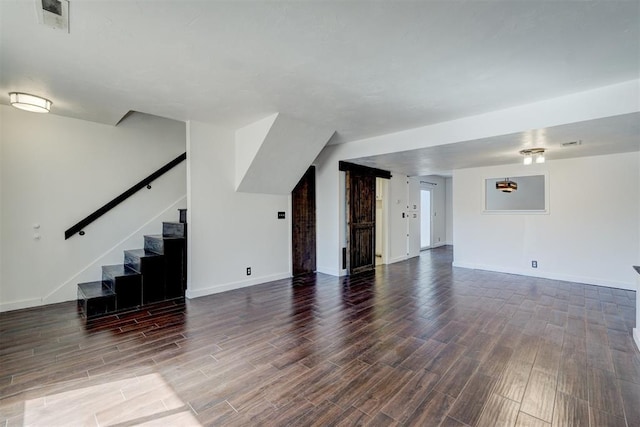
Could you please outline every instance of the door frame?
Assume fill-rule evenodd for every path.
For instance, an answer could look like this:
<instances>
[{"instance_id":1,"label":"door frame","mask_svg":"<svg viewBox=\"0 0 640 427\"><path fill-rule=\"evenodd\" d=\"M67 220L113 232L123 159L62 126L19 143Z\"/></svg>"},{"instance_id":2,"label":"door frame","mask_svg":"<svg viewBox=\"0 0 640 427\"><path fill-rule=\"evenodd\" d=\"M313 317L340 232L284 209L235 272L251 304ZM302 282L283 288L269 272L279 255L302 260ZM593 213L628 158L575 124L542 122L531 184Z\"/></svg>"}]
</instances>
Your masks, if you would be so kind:
<instances>
[{"instance_id":1,"label":"door frame","mask_svg":"<svg viewBox=\"0 0 640 427\"><path fill-rule=\"evenodd\" d=\"M388 264L390 248L389 247L389 214L390 210L389 201L389 181L381 178L376 178L376 193L380 192L381 200L381 213L380 217L376 212L376 234L380 228L381 258L381 264L383 265ZM378 236L376 236L376 245L378 245ZM376 200L376 205L378 204L378 200Z\"/></svg>"}]
</instances>

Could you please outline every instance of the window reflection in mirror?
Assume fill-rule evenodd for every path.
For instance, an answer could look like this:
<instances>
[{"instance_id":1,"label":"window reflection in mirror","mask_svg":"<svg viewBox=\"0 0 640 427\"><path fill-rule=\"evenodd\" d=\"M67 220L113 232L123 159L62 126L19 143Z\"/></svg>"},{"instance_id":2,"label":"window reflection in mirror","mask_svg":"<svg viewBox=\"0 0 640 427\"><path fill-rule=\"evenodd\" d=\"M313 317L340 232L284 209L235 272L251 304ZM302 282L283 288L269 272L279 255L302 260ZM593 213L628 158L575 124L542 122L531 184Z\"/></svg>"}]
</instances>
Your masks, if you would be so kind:
<instances>
[{"instance_id":1,"label":"window reflection in mirror","mask_svg":"<svg viewBox=\"0 0 640 427\"><path fill-rule=\"evenodd\" d=\"M546 212L547 208L546 185L546 175L531 175L529 176L503 177L491 178L485 180L485 212L519 212L523 211L530 212ZM517 190L508 193L496 189L496 183L508 179L517 183Z\"/></svg>"}]
</instances>

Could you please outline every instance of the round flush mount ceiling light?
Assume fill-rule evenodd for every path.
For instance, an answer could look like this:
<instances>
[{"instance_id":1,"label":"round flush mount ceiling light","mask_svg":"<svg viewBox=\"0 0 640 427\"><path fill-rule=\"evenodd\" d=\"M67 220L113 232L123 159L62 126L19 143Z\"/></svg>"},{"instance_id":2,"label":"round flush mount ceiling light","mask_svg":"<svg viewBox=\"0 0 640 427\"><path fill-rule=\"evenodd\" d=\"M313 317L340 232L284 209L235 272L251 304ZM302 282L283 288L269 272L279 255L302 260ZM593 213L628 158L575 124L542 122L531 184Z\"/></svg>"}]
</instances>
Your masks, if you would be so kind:
<instances>
[{"instance_id":1,"label":"round flush mount ceiling light","mask_svg":"<svg viewBox=\"0 0 640 427\"><path fill-rule=\"evenodd\" d=\"M41 113L49 113L52 103L52 102L47 99L37 96L29 94L17 92L9 92L10 100L11 105L17 108L27 111Z\"/></svg>"}]
</instances>

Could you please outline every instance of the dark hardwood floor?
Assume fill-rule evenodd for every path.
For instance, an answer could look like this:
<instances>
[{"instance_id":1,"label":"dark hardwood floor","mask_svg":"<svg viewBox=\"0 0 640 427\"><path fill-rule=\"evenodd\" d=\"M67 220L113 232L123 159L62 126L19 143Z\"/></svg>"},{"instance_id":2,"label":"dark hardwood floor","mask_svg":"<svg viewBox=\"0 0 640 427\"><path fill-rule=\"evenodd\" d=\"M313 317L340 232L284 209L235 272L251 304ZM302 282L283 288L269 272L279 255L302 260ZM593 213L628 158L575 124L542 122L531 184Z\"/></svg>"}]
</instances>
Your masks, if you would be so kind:
<instances>
[{"instance_id":1,"label":"dark hardwood floor","mask_svg":"<svg viewBox=\"0 0 640 427\"><path fill-rule=\"evenodd\" d=\"M640 426L640 356L629 333L634 326L635 292L511 275L451 268L451 248L438 248L409 261L381 267L352 279L320 275L271 283L192 300L158 304L147 309L84 323L76 313L74 302L0 314L0 423L10 426L128 425L280 425L563 426Z\"/></svg>"}]
</instances>

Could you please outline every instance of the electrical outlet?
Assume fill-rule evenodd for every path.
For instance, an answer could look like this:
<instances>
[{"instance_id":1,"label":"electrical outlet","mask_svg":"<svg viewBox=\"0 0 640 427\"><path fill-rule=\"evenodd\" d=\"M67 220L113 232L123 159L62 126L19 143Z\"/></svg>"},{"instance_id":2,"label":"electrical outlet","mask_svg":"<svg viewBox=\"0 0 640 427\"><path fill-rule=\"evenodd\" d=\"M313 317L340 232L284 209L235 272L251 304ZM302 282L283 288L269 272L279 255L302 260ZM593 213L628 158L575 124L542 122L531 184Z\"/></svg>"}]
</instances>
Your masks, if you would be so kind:
<instances>
[{"instance_id":1,"label":"electrical outlet","mask_svg":"<svg viewBox=\"0 0 640 427\"><path fill-rule=\"evenodd\" d=\"M246 270L246 275L249 276L251 275L251 267L247 267Z\"/></svg>"},{"instance_id":2,"label":"electrical outlet","mask_svg":"<svg viewBox=\"0 0 640 427\"><path fill-rule=\"evenodd\" d=\"M532 260L534 261L531 261L531 267L534 268L538 268L538 264L536 260Z\"/></svg>"}]
</instances>

